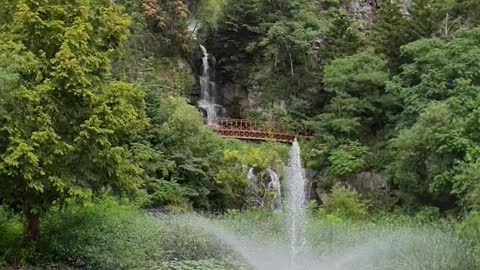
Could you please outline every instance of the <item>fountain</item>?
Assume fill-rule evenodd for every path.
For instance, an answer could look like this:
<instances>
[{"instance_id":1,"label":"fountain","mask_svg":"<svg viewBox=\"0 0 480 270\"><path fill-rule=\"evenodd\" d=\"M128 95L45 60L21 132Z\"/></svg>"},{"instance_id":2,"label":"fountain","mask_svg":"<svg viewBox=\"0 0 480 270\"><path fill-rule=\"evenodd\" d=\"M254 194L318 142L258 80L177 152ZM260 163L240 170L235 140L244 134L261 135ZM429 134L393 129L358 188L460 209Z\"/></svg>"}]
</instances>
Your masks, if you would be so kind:
<instances>
[{"instance_id":1,"label":"fountain","mask_svg":"<svg viewBox=\"0 0 480 270\"><path fill-rule=\"evenodd\" d=\"M287 193L287 202L286 206L287 212L287 224L289 240L290 269L295 270L297 269L297 259L306 243L305 235L306 225L305 207L306 189L306 180L304 176L304 171L301 164L300 147L297 141L295 140L292 145L290 153L290 160L287 168L286 169Z\"/></svg>"},{"instance_id":2,"label":"fountain","mask_svg":"<svg viewBox=\"0 0 480 270\"><path fill-rule=\"evenodd\" d=\"M289 164L285 169L287 190L284 211L280 214L272 214L270 220L259 222L255 212L253 218L248 218L248 211L237 218L233 216L226 219L207 218L199 216L189 216L177 217L176 221L212 236L228 247L242 264L246 264L249 269L264 270L423 270L467 270L478 269L478 265L464 242L442 231L426 227L416 228L393 224L381 224L369 223L361 225L353 225L345 223L338 224L317 220L315 224L308 222L306 211L306 182L300 156L300 145L295 141L291 147ZM253 184L259 181L252 167L248 175ZM283 217L283 225L274 222L277 217ZM275 177L271 175L271 186L277 185ZM284 227L279 231L277 227Z\"/></svg>"},{"instance_id":3,"label":"fountain","mask_svg":"<svg viewBox=\"0 0 480 270\"><path fill-rule=\"evenodd\" d=\"M214 81L215 62L215 58L210 55L207 50L203 45L200 45L203 55L202 60L203 72L199 79L200 83L200 99L198 102L198 106L204 110L206 114L207 124L209 126L215 126L217 118L221 114L224 109L221 105L219 105L217 100L218 96L216 84ZM212 63L212 70L210 67L210 63Z\"/></svg>"},{"instance_id":4,"label":"fountain","mask_svg":"<svg viewBox=\"0 0 480 270\"><path fill-rule=\"evenodd\" d=\"M317 265L321 262L306 250L306 230L307 224L306 220L305 205L306 196L305 191L306 185L306 181L301 161L301 155L299 143L295 140L292 145L290 153L290 160L288 165L285 169L285 173L287 177L287 192L285 205L286 221L286 230L288 237L286 245L279 239L270 239L264 242L254 241L258 238L246 230L239 235L228 230L213 221L197 216L184 217L180 218L181 222L189 224L194 227L213 235L231 247L255 269L278 270L286 269L290 270L303 269L313 269L313 265ZM270 180L266 187L266 192L275 190L276 194L272 203L272 210L279 209L281 205L281 187L278 175L271 169L267 169L267 174ZM248 170L248 177L251 186L258 188L260 180L255 173L255 169L253 167Z\"/></svg>"}]
</instances>

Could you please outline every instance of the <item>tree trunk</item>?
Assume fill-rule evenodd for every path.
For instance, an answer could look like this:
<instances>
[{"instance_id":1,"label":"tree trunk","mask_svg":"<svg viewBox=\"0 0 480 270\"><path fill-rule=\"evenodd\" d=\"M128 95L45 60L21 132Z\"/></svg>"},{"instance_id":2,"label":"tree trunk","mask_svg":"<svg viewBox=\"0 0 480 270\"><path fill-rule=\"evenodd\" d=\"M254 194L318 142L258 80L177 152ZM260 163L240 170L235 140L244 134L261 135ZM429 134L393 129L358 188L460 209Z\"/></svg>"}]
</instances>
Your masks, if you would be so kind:
<instances>
[{"instance_id":1,"label":"tree trunk","mask_svg":"<svg viewBox=\"0 0 480 270\"><path fill-rule=\"evenodd\" d=\"M294 73L293 60L289 49L288 53L290 62L291 76L293 79L294 77Z\"/></svg>"},{"instance_id":2,"label":"tree trunk","mask_svg":"<svg viewBox=\"0 0 480 270\"><path fill-rule=\"evenodd\" d=\"M32 242L37 242L40 238L40 216L39 214L27 213L26 215L25 234L26 238Z\"/></svg>"}]
</instances>

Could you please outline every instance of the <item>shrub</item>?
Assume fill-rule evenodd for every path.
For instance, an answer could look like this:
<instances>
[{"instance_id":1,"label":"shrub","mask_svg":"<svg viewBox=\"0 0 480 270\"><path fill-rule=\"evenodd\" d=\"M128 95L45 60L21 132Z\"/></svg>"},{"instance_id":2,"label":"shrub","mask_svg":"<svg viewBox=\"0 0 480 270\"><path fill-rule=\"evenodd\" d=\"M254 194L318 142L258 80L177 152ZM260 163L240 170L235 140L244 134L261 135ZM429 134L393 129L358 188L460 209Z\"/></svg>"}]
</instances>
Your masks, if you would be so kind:
<instances>
[{"instance_id":1,"label":"shrub","mask_svg":"<svg viewBox=\"0 0 480 270\"><path fill-rule=\"evenodd\" d=\"M18 265L24 264L26 259L31 251L31 249L22 246L23 232L23 227L21 219L17 216L11 214L7 212L4 208L0 207L0 267L5 264L9 264Z\"/></svg>"},{"instance_id":2,"label":"shrub","mask_svg":"<svg viewBox=\"0 0 480 270\"><path fill-rule=\"evenodd\" d=\"M332 151L328 159L330 163L330 166L327 170L327 174L331 176L337 177L344 178L362 170L366 166L365 162L365 158L368 151L366 147L356 142L352 143L346 144L341 145L336 149Z\"/></svg>"},{"instance_id":3,"label":"shrub","mask_svg":"<svg viewBox=\"0 0 480 270\"><path fill-rule=\"evenodd\" d=\"M476 249L477 259L478 257L480 261L480 213L476 211L473 211L468 215L462 223L457 225L457 231L462 238L470 240L470 243L474 245Z\"/></svg>"},{"instance_id":4,"label":"shrub","mask_svg":"<svg viewBox=\"0 0 480 270\"><path fill-rule=\"evenodd\" d=\"M108 198L96 201L93 205L86 207L72 204L61 210L56 209L48 214L45 219L44 235L40 244L40 250L39 259L35 263L59 262L84 269L126 269L152 267L166 261L175 259L188 260L207 259L214 258L223 254L217 243L210 238L198 233L193 233L191 228L177 224L173 224L145 212L128 203L119 203L113 199Z\"/></svg>"},{"instance_id":5,"label":"shrub","mask_svg":"<svg viewBox=\"0 0 480 270\"><path fill-rule=\"evenodd\" d=\"M368 215L368 204L366 201L362 200L360 196L357 192L349 190L346 188L338 184L336 184L332 189L332 193L324 198L323 199L323 207L321 210L321 214L333 214L343 219L359 220L363 220L367 219Z\"/></svg>"}]
</instances>

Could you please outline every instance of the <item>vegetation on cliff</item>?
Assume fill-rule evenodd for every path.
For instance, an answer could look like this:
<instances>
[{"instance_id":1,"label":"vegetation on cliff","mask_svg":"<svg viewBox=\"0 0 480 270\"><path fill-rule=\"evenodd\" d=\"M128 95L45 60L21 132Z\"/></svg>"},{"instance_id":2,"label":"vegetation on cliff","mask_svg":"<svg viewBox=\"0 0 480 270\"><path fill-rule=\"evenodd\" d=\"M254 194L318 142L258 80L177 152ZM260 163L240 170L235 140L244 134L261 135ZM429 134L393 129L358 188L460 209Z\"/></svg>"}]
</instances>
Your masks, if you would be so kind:
<instances>
[{"instance_id":1,"label":"vegetation on cliff","mask_svg":"<svg viewBox=\"0 0 480 270\"><path fill-rule=\"evenodd\" d=\"M315 130L315 137L302 144L306 168L322 173L311 185L318 190L311 208L319 218L333 222L370 222L370 213L381 219L393 212L415 216L418 222L450 219L447 226L452 234L479 241L480 203L480 64L480 3L476 0L415 0L407 7L394 1L379 1L368 21L356 21L349 1L323 0L119 0L0 0L0 193L0 260L12 265L58 261L76 267L115 269L136 266L159 257L155 264L170 256L162 244L169 243L168 224L151 231L157 223L140 208L176 212L196 211L227 213L235 219L235 210L255 208L249 197L247 175L251 167L264 172L270 168L280 172L286 161L287 147L273 143L257 145L222 139L205 127L202 115L195 106L200 44L204 44L217 59L216 77L219 87L233 85L256 98L247 109L249 118L278 121ZM360 194L350 190L357 175L366 171L384 176L386 189ZM98 254L94 241L112 246L109 254ZM121 247L133 242L139 245L138 253L127 254ZM184 259L210 260L211 254L196 258L185 254ZM148 242L148 251L139 247L144 240ZM163 241L155 242L151 238L161 234ZM102 223L119 231L109 231ZM73 226L71 235L63 232ZM85 228L73 227L84 222ZM113 261L123 259L122 265Z\"/></svg>"}]
</instances>

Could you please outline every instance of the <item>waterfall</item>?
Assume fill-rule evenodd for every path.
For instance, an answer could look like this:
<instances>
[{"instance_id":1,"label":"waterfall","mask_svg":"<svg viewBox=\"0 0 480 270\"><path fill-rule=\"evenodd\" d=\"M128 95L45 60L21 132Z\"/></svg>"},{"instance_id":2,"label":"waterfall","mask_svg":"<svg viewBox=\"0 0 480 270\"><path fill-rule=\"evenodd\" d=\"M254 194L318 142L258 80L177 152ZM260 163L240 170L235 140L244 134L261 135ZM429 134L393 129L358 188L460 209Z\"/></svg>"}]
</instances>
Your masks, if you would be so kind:
<instances>
[{"instance_id":1,"label":"waterfall","mask_svg":"<svg viewBox=\"0 0 480 270\"><path fill-rule=\"evenodd\" d=\"M203 45L200 45L203 55L202 61L203 69L203 74L199 77L201 94L200 95L200 99L198 102L198 106L206 111L207 125L212 126L216 126L216 121L219 115L222 111L223 107L217 103L217 88L215 83L213 80L215 68L215 58L210 55L207 50ZM210 67L210 63L212 63L212 70Z\"/></svg>"},{"instance_id":2,"label":"waterfall","mask_svg":"<svg viewBox=\"0 0 480 270\"><path fill-rule=\"evenodd\" d=\"M257 176L256 176L254 171L254 167L251 167L248 172L247 178L249 181L249 183L252 187L257 188L258 184L258 180Z\"/></svg>"},{"instance_id":3,"label":"waterfall","mask_svg":"<svg viewBox=\"0 0 480 270\"><path fill-rule=\"evenodd\" d=\"M290 269L295 270L298 264L298 258L301 254L306 243L306 239L305 235L306 231L306 215L305 211L306 193L305 191L306 187L306 180L302 166L300 152L300 147L297 141L295 140L291 147L289 164L286 168L287 194L287 222L289 241Z\"/></svg>"},{"instance_id":4,"label":"waterfall","mask_svg":"<svg viewBox=\"0 0 480 270\"><path fill-rule=\"evenodd\" d=\"M281 198L281 185L279 177L277 173L273 170L271 168L267 169L266 174L268 177L268 182L263 179L263 177L259 179L259 178L255 173L255 167L251 167L248 172L247 177L249 181L249 188L252 192L252 194L256 194L259 190L259 189L263 189L264 195L257 197L259 205L263 206L268 202L273 210L277 210L281 208L282 199ZM275 194L270 203L268 195L271 191ZM261 183L258 183L260 179Z\"/></svg>"},{"instance_id":5,"label":"waterfall","mask_svg":"<svg viewBox=\"0 0 480 270\"><path fill-rule=\"evenodd\" d=\"M281 201L282 203L281 196L281 185L278 174L274 171L272 169L268 169L267 171L270 179L270 181L267 186L267 191L274 191L275 195L271 206L273 210L277 210L281 208Z\"/></svg>"},{"instance_id":6,"label":"waterfall","mask_svg":"<svg viewBox=\"0 0 480 270\"><path fill-rule=\"evenodd\" d=\"M198 32L202 25L201 26L201 22L194 18L188 22L187 30L188 28L189 35L191 39L196 40L197 40L198 36Z\"/></svg>"}]
</instances>

